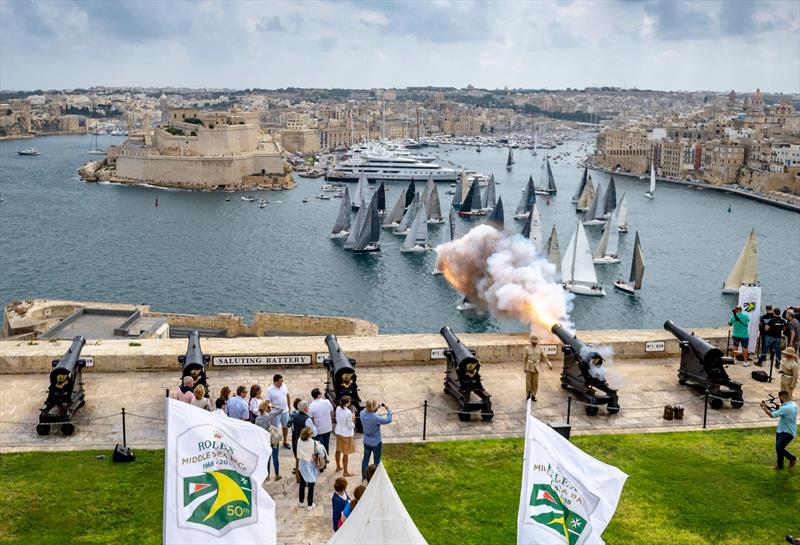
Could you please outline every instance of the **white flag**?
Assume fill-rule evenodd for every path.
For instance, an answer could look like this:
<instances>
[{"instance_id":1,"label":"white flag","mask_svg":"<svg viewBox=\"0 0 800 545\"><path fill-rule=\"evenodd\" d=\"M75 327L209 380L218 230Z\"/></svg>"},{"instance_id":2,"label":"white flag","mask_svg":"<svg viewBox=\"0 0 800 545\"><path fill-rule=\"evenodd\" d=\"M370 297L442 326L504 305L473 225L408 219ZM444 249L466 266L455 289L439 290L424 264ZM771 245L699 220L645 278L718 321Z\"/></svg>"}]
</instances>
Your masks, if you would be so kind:
<instances>
[{"instance_id":1,"label":"white flag","mask_svg":"<svg viewBox=\"0 0 800 545\"><path fill-rule=\"evenodd\" d=\"M738 303L749 318L748 328L749 338L749 350L755 353L759 331L758 324L761 305L761 286L741 286L739 289L739 299Z\"/></svg>"},{"instance_id":2,"label":"white flag","mask_svg":"<svg viewBox=\"0 0 800 545\"><path fill-rule=\"evenodd\" d=\"M165 454L163 541L166 545L224 543L228 545L249 544L275 544L277 540L274 501L261 486L267 475L267 465L270 454L269 435L264 429L247 422L215 414L178 400L167 398L167 446Z\"/></svg>"},{"instance_id":3,"label":"white flag","mask_svg":"<svg viewBox=\"0 0 800 545\"><path fill-rule=\"evenodd\" d=\"M554 430L529 414L527 418L525 450L522 483L518 516L517 545L604 545L602 534L614 513L627 475L614 467L599 461L580 450Z\"/></svg>"}]
</instances>

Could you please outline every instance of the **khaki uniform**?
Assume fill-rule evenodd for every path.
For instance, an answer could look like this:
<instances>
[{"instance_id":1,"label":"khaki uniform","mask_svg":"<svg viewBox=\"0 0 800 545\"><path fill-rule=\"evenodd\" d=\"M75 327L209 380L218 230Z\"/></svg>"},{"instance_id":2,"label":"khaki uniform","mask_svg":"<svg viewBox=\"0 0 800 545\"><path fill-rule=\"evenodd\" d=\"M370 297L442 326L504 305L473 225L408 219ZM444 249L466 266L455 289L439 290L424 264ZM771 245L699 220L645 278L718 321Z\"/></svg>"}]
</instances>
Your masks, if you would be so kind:
<instances>
[{"instance_id":1,"label":"khaki uniform","mask_svg":"<svg viewBox=\"0 0 800 545\"><path fill-rule=\"evenodd\" d=\"M528 345L525 350L523 360L524 368L526 375L526 387L527 395L535 397L538 391L538 386L539 374L538 363L545 363L550 366L549 360L541 347L537 346Z\"/></svg>"},{"instance_id":2,"label":"khaki uniform","mask_svg":"<svg viewBox=\"0 0 800 545\"><path fill-rule=\"evenodd\" d=\"M787 391L792 399L794 399L794 389L798 382L798 378L800 378L800 364L796 358L785 357L782 363L780 371L781 375L781 390Z\"/></svg>"}]
</instances>

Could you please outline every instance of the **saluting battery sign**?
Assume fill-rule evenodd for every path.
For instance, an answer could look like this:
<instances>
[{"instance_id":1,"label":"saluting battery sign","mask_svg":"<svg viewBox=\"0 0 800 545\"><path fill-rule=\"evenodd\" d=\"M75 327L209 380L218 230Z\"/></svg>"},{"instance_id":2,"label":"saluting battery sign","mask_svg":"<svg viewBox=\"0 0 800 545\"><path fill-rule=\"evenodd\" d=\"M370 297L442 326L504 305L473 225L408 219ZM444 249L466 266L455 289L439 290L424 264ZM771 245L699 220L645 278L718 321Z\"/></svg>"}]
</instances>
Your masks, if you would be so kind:
<instances>
[{"instance_id":1,"label":"saluting battery sign","mask_svg":"<svg viewBox=\"0 0 800 545\"><path fill-rule=\"evenodd\" d=\"M311 365L311 355L276 355L274 356L217 356L213 357L212 362L214 366L276 366L299 365Z\"/></svg>"}]
</instances>

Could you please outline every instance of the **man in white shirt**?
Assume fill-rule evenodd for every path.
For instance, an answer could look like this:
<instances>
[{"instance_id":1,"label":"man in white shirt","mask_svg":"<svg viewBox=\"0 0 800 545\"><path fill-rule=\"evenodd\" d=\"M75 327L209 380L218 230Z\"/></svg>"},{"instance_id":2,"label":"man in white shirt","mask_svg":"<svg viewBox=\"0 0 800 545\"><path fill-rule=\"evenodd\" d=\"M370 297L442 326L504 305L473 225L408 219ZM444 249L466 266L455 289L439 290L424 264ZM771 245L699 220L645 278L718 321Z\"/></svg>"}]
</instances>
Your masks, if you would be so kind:
<instances>
[{"instance_id":1,"label":"man in white shirt","mask_svg":"<svg viewBox=\"0 0 800 545\"><path fill-rule=\"evenodd\" d=\"M333 429L332 417L333 417L334 408L330 401L323 397L319 388L314 388L311 393L313 400L309 406L309 411L315 427L317 431L316 439L324 446L327 452L329 448L330 435Z\"/></svg>"},{"instance_id":2,"label":"man in white shirt","mask_svg":"<svg viewBox=\"0 0 800 545\"><path fill-rule=\"evenodd\" d=\"M276 425L279 421L282 428L283 438L283 446L287 449L292 449L288 442L288 425L290 400L287 386L284 382L281 374L275 374L273 378L273 384L267 389L267 400L270 401L273 410L280 409L280 413L276 417Z\"/></svg>"},{"instance_id":3,"label":"man in white shirt","mask_svg":"<svg viewBox=\"0 0 800 545\"><path fill-rule=\"evenodd\" d=\"M215 402L216 410L211 413L223 417L227 417L226 409L227 403L223 397L219 397Z\"/></svg>"}]
</instances>

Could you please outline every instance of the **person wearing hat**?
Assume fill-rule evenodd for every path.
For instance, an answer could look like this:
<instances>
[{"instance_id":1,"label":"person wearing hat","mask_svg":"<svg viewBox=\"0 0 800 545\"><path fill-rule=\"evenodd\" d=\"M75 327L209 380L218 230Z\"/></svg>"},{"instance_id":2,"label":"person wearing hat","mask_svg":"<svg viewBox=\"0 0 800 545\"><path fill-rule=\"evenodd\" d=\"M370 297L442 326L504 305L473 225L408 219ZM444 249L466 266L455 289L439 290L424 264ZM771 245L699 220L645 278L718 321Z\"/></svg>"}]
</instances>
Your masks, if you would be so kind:
<instances>
[{"instance_id":1,"label":"person wearing hat","mask_svg":"<svg viewBox=\"0 0 800 545\"><path fill-rule=\"evenodd\" d=\"M794 389L797 384L800 377L800 363L798 360L797 351L792 347L788 347L781 352L784 357L783 363L780 369L781 379L781 390L787 391L792 399L794 399Z\"/></svg>"},{"instance_id":2,"label":"person wearing hat","mask_svg":"<svg viewBox=\"0 0 800 545\"><path fill-rule=\"evenodd\" d=\"M526 373L526 382L527 396L536 402L536 395L538 391L538 384L539 374L538 363L546 363L549 369L552 369L552 365L543 350L538 346L539 338L535 335L531 335L529 339L530 343L525 349L523 360L525 375Z\"/></svg>"}]
</instances>

